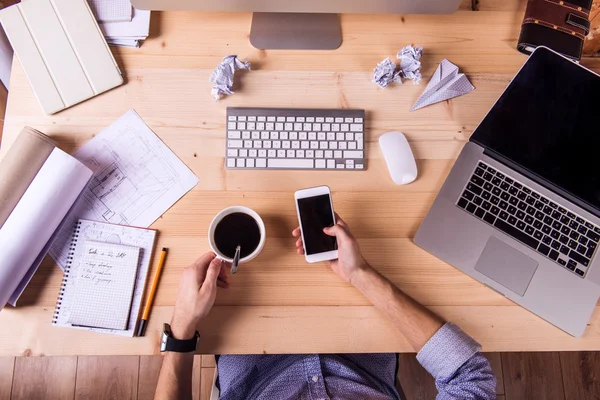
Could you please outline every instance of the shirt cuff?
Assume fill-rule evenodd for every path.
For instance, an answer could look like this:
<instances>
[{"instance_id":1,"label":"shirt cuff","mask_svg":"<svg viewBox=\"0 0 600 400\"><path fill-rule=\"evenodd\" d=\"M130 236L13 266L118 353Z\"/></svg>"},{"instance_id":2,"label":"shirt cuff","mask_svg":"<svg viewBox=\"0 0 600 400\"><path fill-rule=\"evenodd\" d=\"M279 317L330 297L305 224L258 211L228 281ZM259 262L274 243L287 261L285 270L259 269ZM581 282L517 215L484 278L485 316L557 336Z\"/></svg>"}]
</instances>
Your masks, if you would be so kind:
<instances>
[{"instance_id":1,"label":"shirt cuff","mask_svg":"<svg viewBox=\"0 0 600 400\"><path fill-rule=\"evenodd\" d=\"M417 355L417 359L422 366L437 380L452 377L460 367L474 355L481 350L481 345L465 333L457 326L452 323L448 322L439 329L423 347Z\"/></svg>"}]
</instances>

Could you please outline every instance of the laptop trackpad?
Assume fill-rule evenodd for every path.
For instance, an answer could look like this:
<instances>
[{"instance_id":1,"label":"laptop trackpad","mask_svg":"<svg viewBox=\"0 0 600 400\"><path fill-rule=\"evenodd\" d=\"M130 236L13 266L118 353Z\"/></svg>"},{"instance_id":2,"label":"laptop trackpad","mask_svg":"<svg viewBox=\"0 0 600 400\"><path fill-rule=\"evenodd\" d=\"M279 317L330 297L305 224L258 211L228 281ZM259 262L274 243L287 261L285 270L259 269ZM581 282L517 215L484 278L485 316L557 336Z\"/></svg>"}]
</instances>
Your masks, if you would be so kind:
<instances>
[{"instance_id":1,"label":"laptop trackpad","mask_svg":"<svg viewBox=\"0 0 600 400\"><path fill-rule=\"evenodd\" d=\"M495 237L490 237L474 269L483 274L505 287L522 296L524 295L529 284L538 266L538 262Z\"/></svg>"}]
</instances>

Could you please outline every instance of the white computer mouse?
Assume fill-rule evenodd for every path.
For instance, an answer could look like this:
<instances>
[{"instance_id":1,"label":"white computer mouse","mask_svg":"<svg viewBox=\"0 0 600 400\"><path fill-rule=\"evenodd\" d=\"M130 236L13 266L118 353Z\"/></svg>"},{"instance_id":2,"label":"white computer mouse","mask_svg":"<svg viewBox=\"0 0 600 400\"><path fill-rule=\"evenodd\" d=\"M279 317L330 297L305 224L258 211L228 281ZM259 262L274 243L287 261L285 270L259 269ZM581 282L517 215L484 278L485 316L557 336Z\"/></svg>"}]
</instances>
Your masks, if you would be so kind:
<instances>
[{"instance_id":1,"label":"white computer mouse","mask_svg":"<svg viewBox=\"0 0 600 400\"><path fill-rule=\"evenodd\" d=\"M417 166L412 151L406 138L401 132L389 132L382 135L379 140L379 143L387 165L392 179L397 185L404 185L413 182L417 176Z\"/></svg>"}]
</instances>

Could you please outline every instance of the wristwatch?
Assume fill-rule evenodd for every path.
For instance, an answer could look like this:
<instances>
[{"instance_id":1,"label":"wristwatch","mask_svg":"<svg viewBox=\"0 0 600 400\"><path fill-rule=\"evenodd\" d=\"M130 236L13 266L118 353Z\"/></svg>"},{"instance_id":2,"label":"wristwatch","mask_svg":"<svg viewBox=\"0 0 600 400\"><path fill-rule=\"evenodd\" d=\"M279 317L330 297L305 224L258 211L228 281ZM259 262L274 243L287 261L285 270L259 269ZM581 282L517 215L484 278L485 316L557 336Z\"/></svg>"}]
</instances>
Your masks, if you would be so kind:
<instances>
[{"instance_id":1,"label":"wristwatch","mask_svg":"<svg viewBox=\"0 0 600 400\"><path fill-rule=\"evenodd\" d=\"M194 337L190 338L192 339L181 340L173 338L170 325L165 322L163 333L162 332L160 351L163 352L169 351L170 352L176 352L181 353L194 352L196 349L198 340L200 337L199 333L196 330Z\"/></svg>"}]
</instances>

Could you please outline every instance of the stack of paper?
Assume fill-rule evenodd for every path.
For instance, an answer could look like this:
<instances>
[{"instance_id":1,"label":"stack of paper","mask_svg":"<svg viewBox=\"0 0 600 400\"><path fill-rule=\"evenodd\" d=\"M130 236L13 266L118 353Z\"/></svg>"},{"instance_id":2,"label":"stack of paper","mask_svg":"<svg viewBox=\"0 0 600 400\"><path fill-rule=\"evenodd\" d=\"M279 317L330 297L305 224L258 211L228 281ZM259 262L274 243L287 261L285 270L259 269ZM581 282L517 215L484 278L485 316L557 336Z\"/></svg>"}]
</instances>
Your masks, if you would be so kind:
<instances>
[{"instance_id":1,"label":"stack of paper","mask_svg":"<svg viewBox=\"0 0 600 400\"><path fill-rule=\"evenodd\" d=\"M150 14L150 10L138 10L132 7L130 0L88 0L89 3L93 10L102 31L109 45L129 47L140 47L142 42L149 36Z\"/></svg>"}]
</instances>

